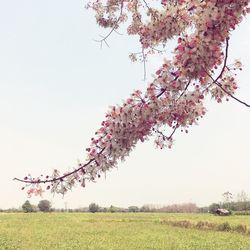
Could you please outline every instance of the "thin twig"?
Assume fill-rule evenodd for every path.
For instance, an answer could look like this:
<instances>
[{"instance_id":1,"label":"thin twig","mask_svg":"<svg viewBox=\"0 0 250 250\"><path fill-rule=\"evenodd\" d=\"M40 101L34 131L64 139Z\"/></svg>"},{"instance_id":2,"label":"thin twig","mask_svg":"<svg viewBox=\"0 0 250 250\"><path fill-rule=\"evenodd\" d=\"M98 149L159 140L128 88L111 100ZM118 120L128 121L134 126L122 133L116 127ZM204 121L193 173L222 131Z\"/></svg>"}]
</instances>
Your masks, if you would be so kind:
<instances>
[{"instance_id":1,"label":"thin twig","mask_svg":"<svg viewBox=\"0 0 250 250\"><path fill-rule=\"evenodd\" d=\"M121 3L121 7L119 16L113 26L109 33L105 36L104 37L103 35L101 40L95 40L93 41L99 42L101 43L101 47L102 47L102 43L105 42L105 43L109 48L109 46L106 40L107 40L108 37L115 31L116 31L117 26L122 16L123 12L123 0Z\"/></svg>"},{"instance_id":2,"label":"thin twig","mask_svg":"<svg viewBox=\"0 0 250 250\"><path fill-rule=\"evenodd\" d=\"M223 66L220 73L215 80L209 73L209 72L206 71L207 75L210 77L213 82L208 86L212 86L210 85L215 84L220 88L229 96L233 99L242 104L246 106L246 107L250 107L250 105L243 101L242 101L233 95L224 88L218 81L222 76L226 68L228 68L227 65L228 54L229 42L229 37L228 39L227 37L226 42L225 58L224 61Z\"/></svg>"},{"instance_id":3,"label":"thin twig","mask_svg":"<svg viewBox=\"0 0 250 250\"><path fill-rule=\"evenodd\" d=\"M144 50L144 48L142 48L143 64L144 72L144 82L146 79L146 58Z\"/></svg>"},{"instance_id":4,"label":"thin twig","mask_svg":"<svg viewBox=\"0 0 250 250\"><path fill-rule=\"evenodd\" d=\"M80 167L68 173L58 177L50 179L44 180L39 180L41 179L35 180L25 180L17 178L12 179L15 180L25 183L35 184L44 183L42 184L54 182L61 180L60 181L69 176L75 173L76 173L81 170L84 170L84 168L97 159L95 158L93 158L83 165L80 165ZM97 154L99 155L103 152L105 148L104 148Z\"/></svg>"},{"instance_id":5,"label":"thin twig","mask_svg":"<svg viewBox=\"0 0 250 250\"><path fill-rule=\"evenodd\" d=\"M171 140L174 134L179 126L177 125L176 125L173 130L171 134L168 136L164 135L163 132L162 132L158 130L156 132L162 136L164 140Z\"/></svg>"},{"instance_id":6,"label":"thin twig","mask_svg":"<svg viewBox=\"0 0 250 250\"><path fill-rule=\"evenodd\" d=\"M160 93L155 97L159 98L162 94L163 95L167 89L167 87L166 87L162 89ZM171 83L177 80L179 76L177 76L169 83Z\"/></svg>"},{"instance_id":7,"label":"thin twig","mask_svg":"<svg viewBox=\"0 0 250 250\"><path fill-rule=\"evenodd\" d=\"M187 90L191 82L191 80L189 80L186 86L185 87L185 88L178 98L177 99L176 101L178 101L184 94Z\"/></svg>"}]
</instances>

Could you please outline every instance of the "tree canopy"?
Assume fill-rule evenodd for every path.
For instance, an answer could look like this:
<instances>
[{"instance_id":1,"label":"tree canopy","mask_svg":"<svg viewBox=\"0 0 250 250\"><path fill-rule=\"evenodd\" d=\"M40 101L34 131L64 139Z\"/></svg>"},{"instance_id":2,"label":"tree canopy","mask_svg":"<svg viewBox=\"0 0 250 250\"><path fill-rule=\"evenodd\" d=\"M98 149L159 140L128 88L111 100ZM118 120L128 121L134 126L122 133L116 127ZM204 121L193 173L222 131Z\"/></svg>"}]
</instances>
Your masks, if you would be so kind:
<instances>
[{"instance_id":1,"label":"tree canopy","mask_svg":"<svg viewBox=\"0 0 250 250\"><path fill-rule=\"evenodd\" d=\"M22 208L25 213L32 212L33 212L33 209L34 211L32 204L28 201L30 200L26 200L22 206Z\"/></svg>"},{"instance_id":2,"label":"tree canopy","mask_svg":"<svg viewBox=\"0 0 250 250\"><path fill-rule=\"evenodd\" d=\"M120 105L113 106L107 113L105 119L91 140L90 145L86 150L86 162L80 164L70 172L62 173L56 168L51 175L34 177L28 174L24 179L14 178L24 183L29 195L42 193L43 189L41 185L46 183L46 188L54 192L64 194L78 183L84 188L87 181L94 181L107 171L118 165L119 160L124 160L139 141L144 141L154 135L156 146L162 149L172 147L174 135L177 131L188 132L190 127L206 114L205 100L210 96L219 103L230 98L234 99L249 108L250 105L234 96L238 86L236 78L237 70L242 70L242 65L240 61L228 62L228 51L231 33L249 12L249 0L172 0L150 1L150 3L145 0L94 0L85 7L94 11L97 24L109 30L108 34L100 40L101 44L107 44L107 38L114 32L118 30L121 24L127 24L127 35L136 35L141 45L141 53L129 55L132 61L140 60L144 63L153 53L161 53L160 47L166 45L170 39L175 38L177 43L171 60L164 59L161 67L155 72L153 81L147 87L146 91L136 90Z\"/></svg>"},{"instance_id":3,"label":"tree canopy","mask_svg":"<svg viewBox=\"0 0 250 250\"><path fill-rule=\"evenodd\" d=\"M43 212L47 212L50 211L51 207L51 202L47 200L41 200L40 202L39 200L38 206L39 210Z\"/></svg>"},{"instance_id":4,"label":"tree canopy","mask_svg":"<svg viewBox=\"0 0 250 250\"><path fill-rule=\"evenodd\" d=\"M97 205L99 204L93 203L92 202L89 206L89 212L94 213L98 212L100 209L101 208Z\"/></svg>"}]
</instances>

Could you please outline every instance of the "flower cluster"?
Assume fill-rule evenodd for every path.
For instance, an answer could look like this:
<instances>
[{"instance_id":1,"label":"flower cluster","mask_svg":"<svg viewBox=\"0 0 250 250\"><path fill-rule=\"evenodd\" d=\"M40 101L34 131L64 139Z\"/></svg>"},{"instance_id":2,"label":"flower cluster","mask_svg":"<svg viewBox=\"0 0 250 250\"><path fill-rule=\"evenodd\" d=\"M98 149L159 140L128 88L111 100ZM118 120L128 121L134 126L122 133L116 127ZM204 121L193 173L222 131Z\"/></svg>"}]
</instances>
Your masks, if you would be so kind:
<instances>
[{"instance_id":1,"label":"flower cluster","mask_svg":"<svg viewBox=\"0 0 250 250\"><path fill-rule=\"evenodd\" d=\"M223 74L222 78L219 80L218 81L216 85L211 89L211 96L216 99L216 100L219 104L225 96L226 100L230 100L228 98L229 95L233 95L234 94L236 89L237 89L237 85L235 77L230 74Z\"/></svg>"},{"instance_id":2,"label":"flower cluster","mask_svg":"<svg viewBox=\"0 0 250 250\"><path fill-rule=\"evenodd\" d=\"M218 67L222 63L224 56L222 49L222 45L229 36L231 32L242 19L242 17L245 13L249 1L203 1L196 9L193 21L195 25L196 29L193 34L184 36L179 38L179 43L175 51L176 54L175 59L175 66L182 69L182 74L188 77L201 79L207 75L207 73Z\"/></svg>"},{"instance_id":3,"label":"flower cluster","mask_svg":"<svg viewBox=\"0 0 250 250\"><path fill-rule=\"evenodd\" d=\"M86 181L94 181L107 171L116 166L120 160L124 160L139 141L147 140L151 136L155 136L156 146L162 148L172 146L174 133L178 130L188 132L189 127L195 124L206 112L204 105L205 96L209 94L219 102L225 97L232 97L237 87L235 77L232 71L243 67L238 60L232 67L227 65L228 53L228 44L230 33L249 11L249 0L216 0L204 1L192 0L160 1L161 10L148 6L147 1L133 0L97 0L87 5L96 12L96 20L100 26L114 30L131 14L131 18L127 18L132 22L128 26L128 34L139 34L139 41L144 49L157 45L165 43L174 36L178 36L178 43L174 51L174 57L171 61L165 60L162 65L155 73L154 79L148 86L144 94L139 90L134 91L122 105L112 106L106 115L105 119L91 140L90 145L86 150L86 164L81 163L70 172L64 173L55 170L51 176L34 178L29 175L22 180L17 179L30 187L29 194L42 192L39 184L47 184L47 189L57 193L65 193L79 182L84 188ZM221 67L220 72L216 78L213 73ZM189 32L185 32L188 26L190 28ZM164 134L167 129L169 135Z\"/></svg>"}]
</instances>

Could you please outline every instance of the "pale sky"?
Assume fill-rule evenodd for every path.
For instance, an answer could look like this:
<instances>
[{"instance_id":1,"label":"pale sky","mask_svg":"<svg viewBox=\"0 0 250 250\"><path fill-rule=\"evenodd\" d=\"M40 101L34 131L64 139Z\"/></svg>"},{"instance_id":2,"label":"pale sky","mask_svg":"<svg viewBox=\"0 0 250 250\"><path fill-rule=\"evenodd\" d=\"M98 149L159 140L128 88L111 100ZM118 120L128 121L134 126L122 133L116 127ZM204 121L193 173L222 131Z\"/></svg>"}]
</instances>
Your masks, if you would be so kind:
<instances>
[{"instance_id":1,"label":"pale sky","mask_svg":"<svg viewBox=\"0 0 250 250\"><path fill-rule=\"evenodd\" d=\"M143 64L132 64L127 56L131 52L137 52L139 47L136 38L113 34L108 41L111 48L101 47L94 40L108 31L98 28L91 12L84 9L84 1L50 0L37 1L31 0L0 0L0 170L0 208L19 207L27 198L26 192L20 190L22 185L13 181L13 177L23 177L29 173L35 176L43 173L50 174L53 168L65 170L75 166L78 159L85 160L85 149L89 144L91 138L103 119L110 105L119 104L135 89L144 88L151 79L150 76L161 63L160 59L154 58L147 65L148 80L143 81ZM174 147L170 150L156 150L152 141L139 143L126 162L118 164L118 169L114 169L95 183L88 183L85 189L75 188L63 198L59 195L54 196L48 192L42 197L51 200L54 207L64 207L66 202L69 208L83 207L95 202L102 206L115 205L125 207L132 205L155 204L161 205L174 203L191 202L203 205L222 200L222 192L229 191L235 195L243 190L250 195L250 109L232 100L223 104L208 102L208 112L199 125L191 128L188 135L177 133ZM249 67L250 63L250 39L250 21L248 17L233 34L230 43L230 50L229 62L237 58L241 59L244 66L243 70L238 76L240 88L237 92L237 97L250 103ZM30 198L31 203L36 204L41 198Z\"/></svg>"}]
</instances>

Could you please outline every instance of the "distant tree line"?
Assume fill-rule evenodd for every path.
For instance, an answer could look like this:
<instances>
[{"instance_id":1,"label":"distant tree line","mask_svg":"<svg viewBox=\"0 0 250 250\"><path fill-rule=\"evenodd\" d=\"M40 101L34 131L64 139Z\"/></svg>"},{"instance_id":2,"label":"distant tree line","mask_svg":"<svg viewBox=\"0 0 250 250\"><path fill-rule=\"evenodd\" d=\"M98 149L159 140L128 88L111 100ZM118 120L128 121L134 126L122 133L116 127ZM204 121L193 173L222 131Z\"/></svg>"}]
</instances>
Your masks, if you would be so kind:
<instances>
[{"instance_id":1,"label":"distant tree line","mask_svg":"<svg viewBox=\"0 0 250 250\"><path fill-rule=\"evenodd\" d=\"M37 206L30 203L27 199L23 204L21 208L18 209L14 208L4 210L0 208L0 212L26 212L26 213L42 211L43 212L70 212L68 213L75 212L89 212L94 213L98 212L117 213L125 213L152 212L150 213L157 212L162 212L193 213L200 212L200 208L195 205L197 204L191 203L175 204L167 206L161 206L152 204L146 205L140 206L142 207L132 205L126 208L119 207L112 205L108 207L101 207L96 203L92 203L87 207L78 208L74 209L59 208L59 209L51 207L51 203L49 201L45 200L40 201Z\"/></svg>"},{"instance_id":2,"label":"distant tree line","mask_svg":"<svg viewBox=\"0 0 250 250\"><path fill-rule=\"evenodd\" d=\"M167 206L147 205L143 205L142 207L134 206L129 206L128 208L124 208L116 207L112 205L108 208L104 207L105 208L100 207L99 205L95 203L91 203L88 208L88 212L93 212L91 213L100 212L112 212L110 213L119 212L128 212L132 213L143 212L167 212L172 213L170 212L185 213L194 213L199 212L199 209L196 204L192 203L175 204Z\"/></svg>"},{"instance_id":3,"label":"distant tree line","mask_svg":"<svg viewBox=\"0 0 250 250\"><path fill-rule=\"evenodd\" d=\"M248 195L242 190L234 199L233 196L230 192L223 193L222 197L222 201L215 203L210 204L209 206L203 207L199 207L194 203L171 204L171 205L162 206L151 204L147 204L140 207L133 205L126 208L119 207L112 205L108 207L102 207L97 204L93 202L87 207L78 208L74 209L60 208L52 208L50 201L46 200L42 200L36 205L31 204L29 200L26 200L19 209L14 208L6 209L0 209L0 212L24 212L28 213L41 211L42 212L89 212L94 213L98 212L117 213L136 213L141 212L148 213L146 212L155 213L213 213L215 214L218 209L225 209L235 214L250 215L250 199Z\"/></svg>"}]
</instances>

